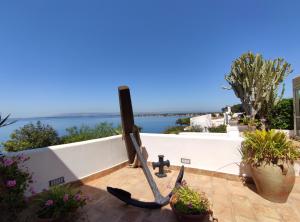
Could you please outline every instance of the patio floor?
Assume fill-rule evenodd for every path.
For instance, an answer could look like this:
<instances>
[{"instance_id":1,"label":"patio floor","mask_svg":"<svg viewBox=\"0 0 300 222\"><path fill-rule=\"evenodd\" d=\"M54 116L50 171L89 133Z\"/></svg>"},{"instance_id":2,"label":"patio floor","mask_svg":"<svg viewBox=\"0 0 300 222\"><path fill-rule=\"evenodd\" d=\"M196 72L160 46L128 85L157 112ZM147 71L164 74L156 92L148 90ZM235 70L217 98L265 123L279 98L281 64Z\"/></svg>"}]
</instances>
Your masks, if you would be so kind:
<instances>
[{"instance_id":1,"label":"patio floor","mask_svg":"<svg viewBox=\"0 0 300 222\"><path fill-rule=\"evenodd\" d=\"M211 203L214 216L218 218L219 222L273 222L284 221L295 222L300 221L300 179L296 178L296 183L292 192L287 202L283 204L273 203L262 198L253 190L253 186L244 186L241 181L234 181L221 178L190 173L186 172L184 178L191 187L199 191L205 192ZM152 221L159 222L166 222L177 221L171 210L169 205L157 210L151 210L138 208L126 205L122 202L106 192L106 186L118 187L131 192L133 197L142 200L153 201L153 196L141 169L134 169L125 167L108 175L89 182L81 187L84 193L88 195L92 198L86 206L84 210L87 214L86 215L91 222L97 221L114 222L148 222ZM177 170L169 170L167 178L159 179L155 176L155 179L161 192L165 195L169 193L174 185L178 172Z\"/></svg>"}]
</instances>

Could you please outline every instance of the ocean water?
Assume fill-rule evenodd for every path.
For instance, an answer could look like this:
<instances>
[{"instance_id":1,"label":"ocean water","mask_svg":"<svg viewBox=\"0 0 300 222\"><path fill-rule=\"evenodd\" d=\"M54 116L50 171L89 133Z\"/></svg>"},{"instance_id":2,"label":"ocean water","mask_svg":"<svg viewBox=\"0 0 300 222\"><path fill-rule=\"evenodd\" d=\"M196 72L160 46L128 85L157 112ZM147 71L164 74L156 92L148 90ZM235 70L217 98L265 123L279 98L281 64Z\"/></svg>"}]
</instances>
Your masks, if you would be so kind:
<instances>
[{"instance_id":1,"label":"ocean water","mask_svg":"<svg viewBox=\"0 0 300 222\"><path fill-rule=\"evenodd\" d=\"M51 125L57 131L60 136L65 135L66 133L65 129L74 126L80 127L82 125L94 126L95 124L103 122L112 123L115 128L120 124L120 116L103 116L105 117L93 116L89 117L83 116L85 117L56 117L40 118L20 119L15 123L11 125L4 127L0 128L0 142L4 142L8 139L10 134L15 130L25 125L30 123L34 123L40 120L42 123ZM177 116L169 116L165 117L159 116L149 116L145 117L135 117L135 124L142 127L142 132L149 133L162 133L166 128L170 126L174 126L177 119L181 117Z\"/></svg>"}]
</instances>

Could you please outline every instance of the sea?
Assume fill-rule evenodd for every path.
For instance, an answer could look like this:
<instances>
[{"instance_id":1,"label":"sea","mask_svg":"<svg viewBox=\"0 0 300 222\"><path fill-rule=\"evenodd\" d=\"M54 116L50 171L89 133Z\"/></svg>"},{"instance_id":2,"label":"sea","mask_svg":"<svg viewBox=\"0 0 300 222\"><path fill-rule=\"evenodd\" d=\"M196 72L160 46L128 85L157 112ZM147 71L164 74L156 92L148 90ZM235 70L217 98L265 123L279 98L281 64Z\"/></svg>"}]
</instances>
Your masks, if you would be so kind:
<instances>
[{"instance_id":1,"label":"sea","mask_svg":"<svg viewBox=\"0 0 300 222\"><path fill-rule=\"evenodd\" d=\"M0 128L0 151L1 149L1 142L4 142L9 139L10 134L15 130L27 124L31 123L35 123L40 120L43 124L48 124L52 126L56 130L60 136L66 135L66 128L74 126L80 127L82 125L94 126L99 123L103 122L110 123L115 127L119 126L121 121L120 116L115 116L86 116L64 117L47 117L31 118L17 119L17 121L11 125L4 127ZM139 116L135 118L135 124L142 128L142 133L161 133L168 127L176 125L176 120L181 116Z\"/></svg>"}]
</instances>

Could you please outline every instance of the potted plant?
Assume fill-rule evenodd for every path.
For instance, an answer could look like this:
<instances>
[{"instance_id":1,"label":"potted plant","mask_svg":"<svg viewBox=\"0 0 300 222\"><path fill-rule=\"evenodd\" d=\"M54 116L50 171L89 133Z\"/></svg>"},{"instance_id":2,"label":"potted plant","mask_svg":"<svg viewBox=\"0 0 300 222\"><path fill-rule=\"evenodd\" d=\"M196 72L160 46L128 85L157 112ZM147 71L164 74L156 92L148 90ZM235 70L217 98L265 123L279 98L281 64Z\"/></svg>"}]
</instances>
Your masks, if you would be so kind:
<instances>
[{"instance_id":1,"label":"potted plant","mask_svg":"<svg viewBox=\"0 0 300 222\"><path fill-rule=\"evenodd\" d=\"M52 187L49 191L45 191L38 200L39 209L37 215L40 219L40 221L68 221L68 219L72 219L78 208L82 208L87 202L87 197L83 195L80 191L73 189L69 186L59 185L61 186L56 186Z\"/></svg>"},{"instance_id":2,"label":"potted plant","mask_svg":"<svg viewBox=\"0 0 300 222\"><path fill-rule=\"evenodd\" d=\"M264 130L257 130L255 131L245 133L245 140L242 145L241 152L243 161L250 166L251 173L258 192L264 198L274 202L286 202L287 199L295 183L294 160L300 157L299 151L295 148L290 140L288 140L285 134L281 132L277 132L273 130L268 131Z\"/></svg>"},{"instance_id":3,"label":"potted plant","mask_svg":"<svg viewBox=\"0 0 300 222\"><path fill-rule=\"evenodd\" d=\"M193 190L187 185L184 180L181 185L176 187L173 191L173 193L170 201L170 205L173 211L177 218L181 222L194 222L207 221L212 217L213 213L210 207L210 204L204 193L199 193ZM213 218L214 221L217 221L217 218Z\"/></svg>"}]
</instances>

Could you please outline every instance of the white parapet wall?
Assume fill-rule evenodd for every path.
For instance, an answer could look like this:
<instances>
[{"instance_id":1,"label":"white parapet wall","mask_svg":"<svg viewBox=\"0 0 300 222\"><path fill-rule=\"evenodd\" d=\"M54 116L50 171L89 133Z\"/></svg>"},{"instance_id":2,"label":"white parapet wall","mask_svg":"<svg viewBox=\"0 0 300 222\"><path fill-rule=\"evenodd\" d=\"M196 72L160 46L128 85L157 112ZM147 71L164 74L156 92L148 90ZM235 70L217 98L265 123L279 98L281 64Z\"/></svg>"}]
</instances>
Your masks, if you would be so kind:
<instances>
[{"instance_id":1,"label":"white parapet wall","mask_svg":"<svg viewBox=\"0 0 300 222\"><path fill-rule=\"evenodd\" d=\"M148 162L158 162L158 155L163 155L170 161L171 165L179 166L184 165L187 167L236 175L242 176L251 176L249 170L243 166L240 152L239 152L243 138L236 134L232 135L229 133L184 133L179 135L161 134L149 134L143 133L141 135L143 144L148 152ZM295 176L300 176L300 161L295 161ZM181 159L190 160L190 164L181 163Z\"/></svg>"},{"instance_id":2,"label":"white parapet wall","mask_svg":"<svg viewBox=\"0 0 300 222\"><path fill-rule=\"evenodd\" d=\"M125 145L121 136L113 136L110 137L62 145L52 146L45 148L34 149L16 153L10 153L7 155L17 155L22 153L30 158L26 164L30 172L33 172L33 181L34 179L33 187L36 192L40 192L44 189L49 189L49 181L63 177L65 182L66 183L79 180L96 173L128 161Z\"/></svg>"},{"instance_id":3,"label":"white parapet wall","mask_svg":"<svg viewBox=\"0 0 300 222\"><path fill-rule=\"evenodd\" d=\"M102 171L113 167L128 161L125 144L120 135L110 137L80 142L30 150L14 153L6 153L7 156L18 155L23 154L30 157L25 166L29 171L33 173L33 187L36 192L40 192L44 189L49 189L49 182L59 178L63 178L65 183L76 181ZM170 160L171 165L179 166L184 165L188 167L236 175L248 174L242 166L240 166L241 160L241 155L239 151L243 138L237 135L233 136L225 133L221 134L213 133L204 133L175 135L165 134L153 134L141 133L142 142L148 153L148 161L153 162L158 161L158 155L163 154L166 159ZM299 177L300 166L300 162L296 162L295 166L296 174ZM182 157L184 162L190 161L190 165L182 163Z\"/></svg>"},{"instance_id":4,"label":"white parapet wall","mask_svg":"<svg viewBox=\"0 0 300 222\"><path fill-rule=\"evenodd\" d=\"M217 135L215 134L179 135L155 134L146 134L141 134L142 138L143 146L145 146L149 156L147 161L154 162L158 161L158 155L162 154L165 155L165 159L170 160L171 165L179 166L184 165L188 167L196 168L205 170L214 171L237 175L241 175L240 168L241 157L239 150L243 139L240 137L229 137L224 134ZM184 164L181 162L181 158L190 160L190 164Z\"/></svg>"}]
</instances>

